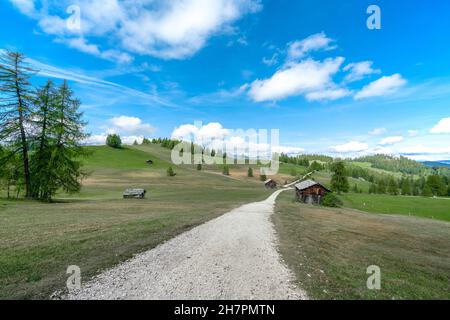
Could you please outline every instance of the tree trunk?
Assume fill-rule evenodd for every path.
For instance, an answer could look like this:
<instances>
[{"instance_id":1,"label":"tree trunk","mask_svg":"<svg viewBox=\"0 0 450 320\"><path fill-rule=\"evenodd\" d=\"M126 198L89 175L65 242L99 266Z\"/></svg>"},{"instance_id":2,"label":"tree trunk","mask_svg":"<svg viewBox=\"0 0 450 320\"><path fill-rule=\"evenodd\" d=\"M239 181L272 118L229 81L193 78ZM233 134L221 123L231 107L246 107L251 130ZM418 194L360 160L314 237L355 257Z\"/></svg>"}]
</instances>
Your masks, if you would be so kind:
<instances>
[{"instance_id":1,"label":"tree trunk","mask_svg":"<svg viewBox=\"0 0 450 320\"><path fill-rule=\"evenodd\" d=\"M19 123L20 131L20 135L22 147L22 153L24 169L25 191L25 197L28 198L31 196L31 191L30 174L29 167L28 150L28 146L24 127L24 123L23 110L24 106L19 86L18 75L19 71L18 70L18 61L19 57L17 55L15 58L15 73L16 77L15 79L16 91L18 102Z\"/></svg>"}]
</instances>

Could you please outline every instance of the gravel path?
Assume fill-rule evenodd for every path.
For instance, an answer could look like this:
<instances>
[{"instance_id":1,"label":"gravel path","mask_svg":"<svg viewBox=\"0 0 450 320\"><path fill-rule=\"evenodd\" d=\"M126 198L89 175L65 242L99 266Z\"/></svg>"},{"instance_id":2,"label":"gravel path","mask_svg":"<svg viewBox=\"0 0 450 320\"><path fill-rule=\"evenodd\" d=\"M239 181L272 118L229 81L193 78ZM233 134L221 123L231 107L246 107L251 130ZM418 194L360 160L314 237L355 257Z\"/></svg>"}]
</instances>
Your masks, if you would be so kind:
<instances>
[{"instance_id":1,"label":"gravel path","mask_svg":"<svg viewBox=\"0 0 450 320\"><path fill-rule=\"evenodd\" d=\"M292 285L293 276L281 260L276 248L276 235L270 219L276 198L283 190L279 190L263 201L244 205L176 237L113 268L102 273L83 285L82 289L65 296L66 299L307 299L306 293Z\"/></svg>"}]
</instances>

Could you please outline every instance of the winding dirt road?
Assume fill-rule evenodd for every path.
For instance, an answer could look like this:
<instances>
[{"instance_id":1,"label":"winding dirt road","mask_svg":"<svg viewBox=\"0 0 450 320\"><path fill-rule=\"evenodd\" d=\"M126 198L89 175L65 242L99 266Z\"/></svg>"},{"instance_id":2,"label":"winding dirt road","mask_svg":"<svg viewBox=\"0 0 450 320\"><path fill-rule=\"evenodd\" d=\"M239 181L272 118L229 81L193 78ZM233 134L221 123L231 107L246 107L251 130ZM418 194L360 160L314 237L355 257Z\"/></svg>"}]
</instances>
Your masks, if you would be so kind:
<instances>
[{"instance_id":1,"label":"winding dirt road","mask_svg":"<svg viewBox=\"0 0 450 320\"><path fill-rule=\"evenodd\" d=\"M270 217L273 212L275 199L282 190L278 190L264 201L244 205L176 237L113 268L102 273L83 285L82 289L65 296L66 299L307 299L307 294L293 284L293 276L283 263L276 249L276 236Z\"/></svg>"}]
</instances>

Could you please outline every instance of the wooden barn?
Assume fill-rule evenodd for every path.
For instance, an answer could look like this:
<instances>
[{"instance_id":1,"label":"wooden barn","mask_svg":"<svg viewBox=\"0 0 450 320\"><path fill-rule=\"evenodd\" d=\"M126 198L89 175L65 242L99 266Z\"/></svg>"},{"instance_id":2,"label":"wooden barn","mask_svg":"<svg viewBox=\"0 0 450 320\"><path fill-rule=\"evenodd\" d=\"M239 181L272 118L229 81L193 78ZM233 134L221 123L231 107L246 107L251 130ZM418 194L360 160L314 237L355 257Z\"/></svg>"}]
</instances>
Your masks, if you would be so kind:
<instances>
[{"instance_id":1,"label":"wooden barn","mask_svg":"<svg viewBox=\"0 0 450 320\"><path fill-rule=\"evenodd\" d=\"M323 198L326 194L331 192L331 191L319 183L315 181L311 180L305 180L295 185L296 195L297 200L309 204L320 204Z\"/></svg>"},{"instance_id":2,"label":"wooden barn","mask_svg":"<svg viewBox=\"0 0 450 320\"><path fill-rule=\"evenodd\" d=\"M277 187L277 185L276 181L272 179L269 179L265 181L264 184L266 188L273 189Z\"/></svg>"},{"instance_id":3,"label":"wooden barn","mask_svg":"<svg viewBox=\"0 0 450 320\"><path fill-rule=\"evenodd\" d=\"M146 190L144 189L126 189L124 193L123 194L123 198L126 199L141 199L145 198Z\"/></svg>"}]
</instances>

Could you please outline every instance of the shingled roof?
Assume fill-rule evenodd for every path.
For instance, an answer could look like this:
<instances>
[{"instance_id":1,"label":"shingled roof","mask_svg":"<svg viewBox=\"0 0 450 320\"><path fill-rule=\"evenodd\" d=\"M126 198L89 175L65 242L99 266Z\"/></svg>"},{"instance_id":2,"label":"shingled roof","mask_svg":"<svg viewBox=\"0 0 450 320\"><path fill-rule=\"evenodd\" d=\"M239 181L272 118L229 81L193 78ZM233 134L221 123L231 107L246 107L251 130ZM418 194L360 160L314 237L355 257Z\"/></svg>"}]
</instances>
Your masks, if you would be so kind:
<instances>
[{"instance_id":1,"label":"shingled roof","mask_svg":"<svg viewBox=\"0 0 450 320\"><path fill-rule=\"evenodd\" d=\"M315 181L309 179L304 181L303 181L295 185L295 188L299 190L303 190L315 185L320 185L329 191L331 191L319 183Z\"/></svg>"}]
</instances>

